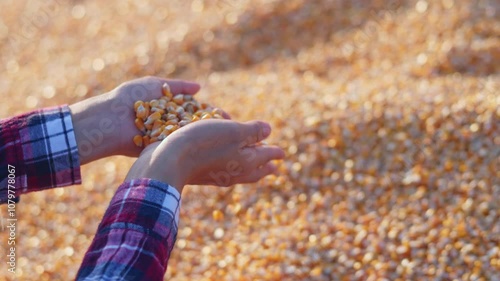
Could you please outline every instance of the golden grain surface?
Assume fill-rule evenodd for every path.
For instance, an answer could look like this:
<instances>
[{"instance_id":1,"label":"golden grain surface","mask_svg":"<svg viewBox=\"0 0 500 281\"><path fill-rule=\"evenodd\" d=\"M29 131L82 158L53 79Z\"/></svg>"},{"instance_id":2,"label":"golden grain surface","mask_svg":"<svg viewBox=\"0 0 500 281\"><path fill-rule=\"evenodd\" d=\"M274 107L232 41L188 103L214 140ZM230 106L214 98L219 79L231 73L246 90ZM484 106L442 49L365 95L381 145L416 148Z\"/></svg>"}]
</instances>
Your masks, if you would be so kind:
<instances>
[{"instance_id":1,"label":"golden grain surface","mask_svg":"<svg viewBox=\"0 0 500 281\"><path fill-rule=\"evenodd\" d=\"M281 175L253 185L239 185L233 188L190 187L185 190L178 239L165 279L175 280L500 280L500 3L496 0L311 0L222 0L162 1L158 0L56 1L1 0L0 7L0 86L1 90L0 118L41 107L74 102L108 91L126 80L148 75L190 79L203 84L198 99L224 109L236 120L264 119L275 127L269 142L285 147L288 156L280 167ZM133 160L117 156L83 166L84 185L24 195L18 207L18 268L15 278L5 270L7 230L0 231L1 255L0 280L72 280L108 203ZM5 218L6 208L1 206L0 217Z\"/></svg>"}]
</instances>

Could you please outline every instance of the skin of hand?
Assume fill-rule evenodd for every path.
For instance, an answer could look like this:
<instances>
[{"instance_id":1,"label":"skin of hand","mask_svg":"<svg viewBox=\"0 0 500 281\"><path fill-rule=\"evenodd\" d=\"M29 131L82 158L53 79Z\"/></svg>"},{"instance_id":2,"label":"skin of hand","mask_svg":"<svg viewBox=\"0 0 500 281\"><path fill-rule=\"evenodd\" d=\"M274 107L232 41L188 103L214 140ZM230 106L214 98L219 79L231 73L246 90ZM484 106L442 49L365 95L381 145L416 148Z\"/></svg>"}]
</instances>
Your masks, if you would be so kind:
<instances>
[{"instance_id":1,"label":"skin of hand","mask_svg":"<svg viewBox=\"0 0 500 281\"><path fill-rule=\"evenodd\" d=\"M201 120L186 126L174 132L161 142L152 144L145 149L134 164L127 175L126 180L145 178L155 179L173 186L181 193L185 184L203 184L221 186L228 186L239 183L248 183L255 182L268 175L276 172L276 167L271 161L283 158L285 154L281 148L274 146L258 144L271 134L271 128L267 123L260 121L253 121L242 123L229 120Z\"/></svg>"},{"instance_id":2,"label":"skin of hand","mask_svg":"<svg viewBox=\"0 0 500 281\"><path fill-rule=\"evenodd\" d=\"M69 106L72 113L73 123L75 134L80 156L80 161L82 165L98 159L114 155L122 155L136 157L141 153L142 148L135 146L132 140L135 135L140 134L140 131L134 126L135 115L133 107L134 103L138 100L148 101L162 97L162 85L167 81L174 95L179 93L193 95L199 91L200 87L198 84L190 82L178 80L169 80L156 77L145 77L124 83L107 93L90 98Z\"/></svg>"}]
</instances>

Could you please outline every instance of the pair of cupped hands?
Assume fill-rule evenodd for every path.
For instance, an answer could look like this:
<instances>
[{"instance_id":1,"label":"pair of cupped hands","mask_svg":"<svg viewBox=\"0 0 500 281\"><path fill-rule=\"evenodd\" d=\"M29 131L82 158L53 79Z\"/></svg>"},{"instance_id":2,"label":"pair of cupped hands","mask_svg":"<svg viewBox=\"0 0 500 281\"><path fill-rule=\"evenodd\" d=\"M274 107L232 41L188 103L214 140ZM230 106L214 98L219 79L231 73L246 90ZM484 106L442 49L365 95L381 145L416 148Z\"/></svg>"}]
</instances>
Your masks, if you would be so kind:
<instances>
[{"instance_id":1,"label":"pair of cupped hands","mask_svg":"<svg viewBox=\"0 0 500 281\"><path fill-rule=\"evenodd\" d=\"M173 186L181 192L185 184L202 184L222 186L229 186L234 184L255 182L268 175L276 172L276 168L272 161L284 158L284 151L277 146L265 145L260 143L271 134L271 126L263 121L251 121L242 123L231 120L226 113L224 120L201 120L183 127L171 134L161 142L156 142L143 149L136 146L131 139L141 132L134 126L135 114L133 108L135 101L140 100L148 101L162 97L162 85L167 81L173 94L196 94L200 88L198 84L185 81L164 79L156 77L146 77L126 82L107 93L90 98L69 106L72 114L76 140L78 145L81 163L85 164L104 157L115 155L138 157L127 175L126 180L145 178L158 180Z\"/></svg>"}]
</instances>

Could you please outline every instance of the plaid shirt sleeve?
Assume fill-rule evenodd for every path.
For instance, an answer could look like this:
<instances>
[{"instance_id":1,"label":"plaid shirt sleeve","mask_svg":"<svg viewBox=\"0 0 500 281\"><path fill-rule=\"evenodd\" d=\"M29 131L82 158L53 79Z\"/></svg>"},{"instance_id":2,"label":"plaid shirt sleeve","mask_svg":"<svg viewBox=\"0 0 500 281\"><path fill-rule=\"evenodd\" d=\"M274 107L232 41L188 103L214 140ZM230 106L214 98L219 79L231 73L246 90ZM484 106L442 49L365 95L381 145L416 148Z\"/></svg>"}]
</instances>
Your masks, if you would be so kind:
<instances>
[{"instance_id":1,"label":"plaid shirt sleeve","mask_svg":"<svg viewBox=\"0 0 500 281\"><path fill-rule=\"evenodd\" d=\"M8 194L9 190L15 190L16 202L21 194L56 187L72 185L81 183L80 165L77 145L73 128L71 113L67 105L58 107L42 109L11 118L0 120L0 203L5 203L12 194ZM10 172L15 171L15 180L9 179Z\"/></svg>"},{"instance_id":2,"label":"plaid shirt sleeve","mask_svg":"<svg viewBox=\"0 0 500 281\"><path fill-rule=\"evenodd\" d=\"M149 179L140 179L124 183L117 190L98 228L92 243L86 254L76 279L81 280L162 280L167 268L167 264L177 236L180 202L180 194L176 189L164 183Z\"/></svg>"}]
</instances>

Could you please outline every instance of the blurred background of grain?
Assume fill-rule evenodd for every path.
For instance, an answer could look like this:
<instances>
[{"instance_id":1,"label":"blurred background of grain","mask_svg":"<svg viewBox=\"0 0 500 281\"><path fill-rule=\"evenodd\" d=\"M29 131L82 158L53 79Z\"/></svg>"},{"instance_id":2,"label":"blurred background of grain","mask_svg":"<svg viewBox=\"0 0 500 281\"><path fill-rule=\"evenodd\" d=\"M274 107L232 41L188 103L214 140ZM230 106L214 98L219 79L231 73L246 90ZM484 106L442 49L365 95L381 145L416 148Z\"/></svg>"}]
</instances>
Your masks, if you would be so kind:
<instances>
[{"instance_id":1,"label":"blurred background of grain","mask_svg":"<svg viewBox=\"0 0 500 281\"><path fill-rule=\"evenodd\" d=\"M0 1L0 118L47 106L72 103L105 92L130 79L150 75L196 80L203 86L199 99L224 108L237 120L261 119L270 121L275 129L270 141L285 147L288 156L281 166L281 176L229 189L191 187L185 193L177 243L165 278L171 280L425 280L500 280L500 108L500 37L499 0L380 1L316 0L267 1L229 0L162 1L156 0L50 0L44 1L4 0ZM107 205L133 160L114 156L82 167L84 185L24 195L18 207L18 267L15 279L6 269L7 229L0 231L1 255L0 280L72 280ZM6 206L0 206L0 217L6 218Z\"/></svg>"}]
</instances>

